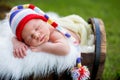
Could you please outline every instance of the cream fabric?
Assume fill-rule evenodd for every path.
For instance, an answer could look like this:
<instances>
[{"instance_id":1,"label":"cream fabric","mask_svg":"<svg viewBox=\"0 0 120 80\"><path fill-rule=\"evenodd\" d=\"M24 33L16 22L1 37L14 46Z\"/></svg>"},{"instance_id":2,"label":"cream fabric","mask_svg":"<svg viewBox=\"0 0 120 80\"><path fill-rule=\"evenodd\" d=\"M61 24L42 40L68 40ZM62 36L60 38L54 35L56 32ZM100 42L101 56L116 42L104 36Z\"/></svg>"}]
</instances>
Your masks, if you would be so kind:
<instances>
[{"instance_id":1,"label":"cream fabric","mask_svg":"<svg viewBox=\"0 0 120 80\"><path fill-rule=\"evenodd\" d=\"M92 33L91 27L84 19L77 15L68 15L70 16L63 17L56 19L56 23L57 21L61 26L71 30L77 34L78 34L80 39L81 39L81 43L79 44L84 45L88 45L89 44L88 41L89 40ZM92 43L94 42L90 43L90 44L94 44Z\"/></svg>"}]
</instances>

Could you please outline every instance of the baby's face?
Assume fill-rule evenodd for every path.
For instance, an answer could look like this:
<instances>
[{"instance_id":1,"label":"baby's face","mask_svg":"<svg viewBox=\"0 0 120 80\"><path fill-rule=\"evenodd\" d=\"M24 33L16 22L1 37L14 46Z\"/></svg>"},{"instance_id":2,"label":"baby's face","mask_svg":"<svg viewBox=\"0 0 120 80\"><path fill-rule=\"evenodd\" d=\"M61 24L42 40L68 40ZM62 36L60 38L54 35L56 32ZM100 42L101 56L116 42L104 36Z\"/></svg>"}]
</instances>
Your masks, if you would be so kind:
<instances>
[{"instance_id":1,"label":"baby's face","mask_svg":"<svg viewBox=\"0 0 120 80\"><path fill-rule=\"evenodd\" d=\"M42 44L43 43L47 42L49 39L50 34L49 25L45 22L39 19L33 19L31 20L26 23L24 28L22 32L22 37L25 43L30 46L38 46Z\"/></svg>"}]
</instances>

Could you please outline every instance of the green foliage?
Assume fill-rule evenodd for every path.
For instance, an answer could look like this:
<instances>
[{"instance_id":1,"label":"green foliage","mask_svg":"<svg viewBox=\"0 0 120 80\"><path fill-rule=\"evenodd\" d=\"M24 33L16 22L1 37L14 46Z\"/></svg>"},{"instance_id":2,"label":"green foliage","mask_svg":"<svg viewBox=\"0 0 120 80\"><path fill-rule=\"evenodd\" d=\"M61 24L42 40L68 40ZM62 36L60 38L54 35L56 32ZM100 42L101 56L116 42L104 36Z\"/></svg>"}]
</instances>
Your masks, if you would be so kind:
<instances>
[{"instance_id":1,"label":"green foliage","mask_svg":"<svg viewBox=\"0 0 120 80\"><path fill-rule=\"evenodd\" d=\"M61 16L65 16L71 14L77 14L84 18L87 22L88 18L94 17L101 18L104 22L106 30L107 38L107 55L105 67L103 75L103 80L115 80L119 78L120 78L120 54L119 49L120 51L120 44L119 46L120 40L120 29L119 31L120 23L119 25L120 17L120 11L119 0L10 0L2 0L1 2L8 4L12 6L20 4L30 3L34 4L39 7L45 11L52 11L57 13Z\"/></svg>"}]
</instances>

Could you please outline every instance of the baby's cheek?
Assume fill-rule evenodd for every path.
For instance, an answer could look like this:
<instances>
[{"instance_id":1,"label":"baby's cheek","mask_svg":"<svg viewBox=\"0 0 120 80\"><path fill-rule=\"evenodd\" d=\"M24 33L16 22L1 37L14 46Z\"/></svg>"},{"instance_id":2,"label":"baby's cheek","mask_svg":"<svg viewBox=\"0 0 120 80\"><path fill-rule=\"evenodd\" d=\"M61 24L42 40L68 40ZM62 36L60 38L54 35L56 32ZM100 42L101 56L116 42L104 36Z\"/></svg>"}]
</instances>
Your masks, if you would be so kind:
<instances>
[{"instance_id":1,"label":"baby's cheek","mask_svg":"<svg viewBox=\"0 0 120 80\"><path fill-rule=\"evenodd\" d=\"M35 47L39 45L39 42L32 40L34 41L31 41L30 45Z\"/></svg>"}]
</instances>

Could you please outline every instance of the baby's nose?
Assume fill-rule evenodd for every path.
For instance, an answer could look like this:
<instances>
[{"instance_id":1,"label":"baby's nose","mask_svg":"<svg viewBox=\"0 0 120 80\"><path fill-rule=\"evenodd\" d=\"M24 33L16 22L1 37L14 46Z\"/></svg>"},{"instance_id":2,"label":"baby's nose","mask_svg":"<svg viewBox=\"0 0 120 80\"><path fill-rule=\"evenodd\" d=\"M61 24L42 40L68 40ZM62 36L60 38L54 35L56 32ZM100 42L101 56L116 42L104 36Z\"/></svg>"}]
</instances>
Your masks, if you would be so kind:
<instances>
[{"instance_id":1,"label":"baby's nose","mask_svg":"<svg viewBox=\"0 0 120 80\"><path fill-rule=\"evenodd\" d=\"M40 35L40 33L34 33L33 36L34 39L39 39Z\"/></svg>"}]
</instances>

